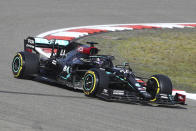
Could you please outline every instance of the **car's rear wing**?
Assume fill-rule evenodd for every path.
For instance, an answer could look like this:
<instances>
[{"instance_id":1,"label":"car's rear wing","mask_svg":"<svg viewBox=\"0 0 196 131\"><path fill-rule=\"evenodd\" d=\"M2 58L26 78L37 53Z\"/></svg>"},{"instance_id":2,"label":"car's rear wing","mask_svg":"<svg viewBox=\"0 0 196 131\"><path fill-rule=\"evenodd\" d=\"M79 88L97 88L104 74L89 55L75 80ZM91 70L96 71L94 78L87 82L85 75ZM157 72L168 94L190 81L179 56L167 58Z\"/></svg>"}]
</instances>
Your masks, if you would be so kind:
<instances>
[{"instance_id":1,"label":"car's rear wing","mask_svg":"<svg viewBox=\"0 0 196 131\"><path fill-rule=\"evenodd\" d=\"M25 48L35 49L35 47L48 48L52 48L56 49L60 48L64 48L69 45L70 41L64 40L58 40L56 39L48 40L44 38L34 37L29 37L25 39L24 40L24 48L27 49Z\"/></svg>"},{"instance_id":2,"label":"car's rear wing","mask_svg":"<svg viewBox=\"0 0 196 131\"><path fill-rule=\"evenodd\" d=\"M24 39L24 50L30 52L34 51L39 53L41 52L39 52L40 48L48 48L52 49L51 52L51 56L53 55L54 51L54 49L57 49L57 54L59 54L62 50L66 50L67 47L71 47L67 45L71 44L70 43L70 41L65 40L61 40L55 39L49 40L44 38L34 37L26 37L28 38Z\"/></svg>"}]
</instances>

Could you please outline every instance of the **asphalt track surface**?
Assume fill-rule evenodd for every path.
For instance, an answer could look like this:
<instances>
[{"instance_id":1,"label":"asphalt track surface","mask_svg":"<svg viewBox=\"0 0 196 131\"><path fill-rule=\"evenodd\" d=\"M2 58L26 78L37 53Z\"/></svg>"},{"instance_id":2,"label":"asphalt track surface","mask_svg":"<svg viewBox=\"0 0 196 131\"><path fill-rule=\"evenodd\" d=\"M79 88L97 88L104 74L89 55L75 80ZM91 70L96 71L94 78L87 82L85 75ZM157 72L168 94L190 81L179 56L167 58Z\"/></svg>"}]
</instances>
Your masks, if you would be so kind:
<instances>
[{"instance_id":1,"label":"asphalt track surface","mask_svg":"<svg viewBox=\"0 0 196 131\"><path fill-rule=\"evenodd\" d=\"M196 101L188 100L188 105L183 108L179 108L159 107L129 104L110 102L85 97L83 93L56 86L28 80L14 79L11 70L11 62L15 52L23 49L23 39L29 35L35 36L40 33L55 29L76 26L107 24L146 23L173 22L196 22L196 0L159 0L101 0L17 0L1 0L0 3L0 63L0 130L3 131L86 131L127 131L158 131L173 130L184 131L196 131Z\"/></svg>"}]
</instances>

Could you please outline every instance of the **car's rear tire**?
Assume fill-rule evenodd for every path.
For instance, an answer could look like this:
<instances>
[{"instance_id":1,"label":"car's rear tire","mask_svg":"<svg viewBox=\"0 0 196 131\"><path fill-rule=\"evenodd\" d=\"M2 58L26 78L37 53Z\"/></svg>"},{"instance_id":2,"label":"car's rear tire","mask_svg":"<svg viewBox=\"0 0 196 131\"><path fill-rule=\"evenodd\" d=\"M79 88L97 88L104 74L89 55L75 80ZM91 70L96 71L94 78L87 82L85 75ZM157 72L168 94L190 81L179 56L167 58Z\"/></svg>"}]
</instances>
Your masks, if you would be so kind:
<instances>
[{"instance_id":1,"label":"car's rear tire","mask_svg":"<svg viewBox=\"0 0 196 131\"><path fill-rule=\"evenodd\" d=\"M37 54L35 54L28 52L18 52L13 59L12 64L12 71L14 75L15 78L27 78L28 76L32 76L32 75L40 73L39 72L39 58Z\"/></svg>"},{"instance_id":2,"label":"car's rear tire","mask_svg":"<svg viewBox=\"0 0 196 131\"><path fill-rule=\"evenodd\" d=\"M85 73L83 81L83 90L86 96L95 96L97 92L98 94L99 90L101 92L104 88L108 88L109 84L109 77L105 72L105 71L98 69L94 68L89 70Z\"/></svg>"},{"instance_id":3,"label":"car's rear tire","mask_svg":"<svg viewBox=\"0 0 196 131\"><path fill-rule=\"evenodd\" d=\"M152 96L152 100L154 100L154 102L159 94L164 94L171 95L172 93L172 87L173 89L172 83L169 77L164 75L158 74L157 75L153 75L147 82L147 92L149 92Z\"/></svg>"}]
</instances>

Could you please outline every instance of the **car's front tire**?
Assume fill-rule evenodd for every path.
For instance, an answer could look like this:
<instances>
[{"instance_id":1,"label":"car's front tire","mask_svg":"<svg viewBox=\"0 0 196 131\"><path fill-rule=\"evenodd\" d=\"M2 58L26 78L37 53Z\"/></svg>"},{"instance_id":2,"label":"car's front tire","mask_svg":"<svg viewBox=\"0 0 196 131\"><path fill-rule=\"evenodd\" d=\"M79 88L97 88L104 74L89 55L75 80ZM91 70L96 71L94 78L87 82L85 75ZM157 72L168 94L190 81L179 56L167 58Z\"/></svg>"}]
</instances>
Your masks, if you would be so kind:
<instances>
[{"instance_id":1,"label":"car's front tire","mask_svg":"<svg viewBox=\"0 0 196 131\"><path fill-rule=\"evenodd\" d=\"M153 75L147 82L147 92L149 92L152 96L152 101L155 101L158 95L161 94L171 95L172 93L172 87L173 89L172 83L169 77L164 75L158 74L157 75Z\"/></svg>"},{"instance_id":2,"label":"car's front tire","mask_svg":"<svg viewBox=\"0 0 196 131\"><path fill-rule=\"evenodd\" d=\"M93 69L88 70L85 74L83 80L83 90L86 96L95 96L98 92L103 90L103 88L107 88L109 85L109 77L105 72L105 71L98 69L93 68Z\"/></svg>"}]
</instances>

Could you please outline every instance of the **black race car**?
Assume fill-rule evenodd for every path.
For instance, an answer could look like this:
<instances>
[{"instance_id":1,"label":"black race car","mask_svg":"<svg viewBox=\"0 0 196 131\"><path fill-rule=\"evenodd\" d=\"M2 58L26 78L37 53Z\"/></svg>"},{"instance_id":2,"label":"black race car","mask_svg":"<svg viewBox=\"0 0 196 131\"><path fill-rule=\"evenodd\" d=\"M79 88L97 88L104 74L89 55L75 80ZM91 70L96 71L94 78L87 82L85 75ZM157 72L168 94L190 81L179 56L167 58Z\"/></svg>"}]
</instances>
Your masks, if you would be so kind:
<instances>
[{"instance_id":1,"label":"black race car","mask_svg":"<svg viewBox=\"0 0 196 131\"><path fill-rule=\"evenodd\" d=\"M62 84L75 89L82 89L86 96L96 96L104 99L109 101L113 100L131 102L151 102L161 104L185 104L186 97L181 94L177 94L174 96L172 96L172 83L169 77L160 74L154 75L145 82L142 78L135 75L127 62L121 65L113 65L112 61L114 58L113 56L105 55L97 55L99 51L95 46L98 43L92 42L87 42L87 44L81 44L73 41L59 40L54 40L56 39L48 40L43 38L29 37L24 40L24 51L18 52L14 58L12 64L12 70L14 77L19 78L39 77ZM49 49L51 52L49 56L45 55L42 50Z\"/></svg>"}]
</instances>

